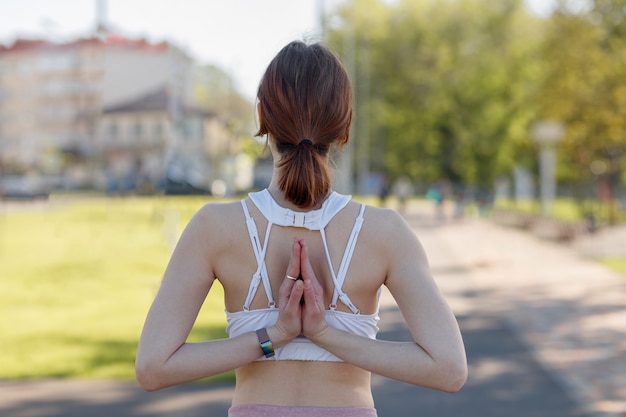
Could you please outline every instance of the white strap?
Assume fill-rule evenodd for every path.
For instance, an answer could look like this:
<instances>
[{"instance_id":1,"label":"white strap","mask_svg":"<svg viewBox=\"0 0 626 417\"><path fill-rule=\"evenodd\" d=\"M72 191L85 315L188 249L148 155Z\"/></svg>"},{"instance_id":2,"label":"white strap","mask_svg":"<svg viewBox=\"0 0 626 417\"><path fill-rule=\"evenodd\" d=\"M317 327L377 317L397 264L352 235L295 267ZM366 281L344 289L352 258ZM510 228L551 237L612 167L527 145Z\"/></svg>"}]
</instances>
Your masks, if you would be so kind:
<instances>
[{"instance_id":1,"label":"white strap","mask_svg":"<svg viewBox=\"0 0 626 417\"><path fill-rule=\"evenodd\" d=\"M365 206L363 204L353 227L351 235L347 244L339 271L338 276L342 287L350 262L352 256L356 245L357 238L362 226L363 222L363 215Z\"/></svg>"},{"instance_id":2,"label":"white strap","mask_svg":"<svg viewBox=\"0 0 626 417\"><path fill-rule=\"evenodd\" d=\"M248 293L243 308L244 310L248 311L256 293L261 281L262 281L268 301L268 307L275 307L275 303L273 299L269 277L264 260L272 223L268 223L263 245L261 246L258 233L255 222L250 215L244 200L241 201L246 220L246 224L257 263L257 269L252 278Z\"/></svg>"},{"instance_id":3,"label":"white strap","mask_svg":"<svg viewBox=\"0 0 626 417\"><path fill-rule=\"evenodd\" d=\"M254 203L267 220L279 226L296 227L302 227L311 230L320 230L324 228L336 214L346 206L351 199L351 196L339 194L333 191L323 203L321 208L304 212L295 211L281 206L277 203L267 189L257 192L249 193L250 200Z\"/></svg>"},{"instance_id":4,"label":"white strap","mask_svg":"<svg viewBox=\"0 0 626 417\"><path fill-rule=\"evenodd\" d=\"M360 313L359 309L353 304L348 295L344 293L342 289L347 273L348 268L355 248L359 232L360 232L363 221L363 216L365 207L362 203L358 217L356 219L341 262L338 274L335 274L332 264L326 239L324 229L320 230L324 246L327 260L335 286L334 291L333 298L329 307L332 310L336 310L337 302L339 300L350 309L353 313L358 314Z\"/></svg>"}]
</instances>

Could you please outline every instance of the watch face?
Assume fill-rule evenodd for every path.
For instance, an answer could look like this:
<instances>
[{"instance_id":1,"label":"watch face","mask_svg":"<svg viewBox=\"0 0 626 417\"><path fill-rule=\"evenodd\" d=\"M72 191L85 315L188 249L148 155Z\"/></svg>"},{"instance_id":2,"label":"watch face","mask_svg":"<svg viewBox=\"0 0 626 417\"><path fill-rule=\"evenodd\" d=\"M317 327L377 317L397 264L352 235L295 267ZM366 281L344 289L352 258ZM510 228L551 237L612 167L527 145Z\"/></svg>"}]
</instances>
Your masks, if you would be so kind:
<instances>
[{"instance_id":1,"label":"watch face","mask_svg":"<svg viewBox=\"0 0 626 417\"><path fill-rule=\"evenodd\" d=\"M265 357L268 358L274 356L275 352L274 351L272 345L270 341L268 341L261 344L261 347Z\"/></svg>"}]
</instances>

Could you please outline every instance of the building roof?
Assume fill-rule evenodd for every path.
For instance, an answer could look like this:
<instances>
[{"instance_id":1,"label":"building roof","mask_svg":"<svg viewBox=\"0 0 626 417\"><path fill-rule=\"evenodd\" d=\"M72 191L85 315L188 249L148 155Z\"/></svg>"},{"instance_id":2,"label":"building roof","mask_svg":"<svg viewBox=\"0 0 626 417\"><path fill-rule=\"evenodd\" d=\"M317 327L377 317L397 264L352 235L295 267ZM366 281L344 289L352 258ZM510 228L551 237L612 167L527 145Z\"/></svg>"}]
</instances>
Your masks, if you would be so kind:
<instances>
[{"instance_id":1,"label":"building roof","mask_svg":"<svg viewBox=\"0 0 626 417\"><path fill-rule=\"evenodd\" d=\"M19 51L39 48L44 46L49 42L39 39L18 39L10 46L4 46L0 51L6 52Z\"/></svg>"},{"instance_id":2,"label":"building roof","mask_svg":"<svg viewBox=\"0 0 626 417\"><path fill-rule=\"evenodd\" d=\"M104 109L105 113L135 112L144 111L168 111L170 99L167 89L167 87L163 86L155 90L150 92L139 97L134 98L130 100L110 106Z\"/></svg>"},{"instance_id":3,"label":"building roof","mask_svg":"<svg viewBox=\"0 0 626 417\"><path fill-rule=\"evenodd\" d=\"M172 98L171 99L168 87L164 85L156 89L145 94L121 103L110 106L104 109L104 113L123 113L140 112L156 111L169 112ZM215 116L214 113L193 106L183 105L181 107L182 112L186 114L201 115L207 117Z\"/></svg>"},{"instance_id":4,"label":"building roof","mask_svg":"<svg viewBox=\"0 0 626 417\"><path fill-rule=\"evenodd\" d=\"M114 34L109 34L102 43L106 44L108 46L117 47L134 48L139 49L157 51L167 51L169 47L168 43L164 41L156 43L152 43L147 40L143 38L133 39L118 35Z\"/></svg>"},{"instance_id":5,"label":"building roof","mask_svg":"<svg viewBox=\"0 0 626 417\"><path fill-rule=\"evenodd\" d=\"M143 38L133 39L114 34L110 34L105 37L93 37L81 38L66 42L55 42L42 39L32 39L18 38L10 45L0 45L0 53L6 53L37 50L56 50L69 49L89 45L100 45L104 47L138 49L156 52L164 52L168 50L169 44L165 41L153 43Z\"/></svg>"}]
</instances>

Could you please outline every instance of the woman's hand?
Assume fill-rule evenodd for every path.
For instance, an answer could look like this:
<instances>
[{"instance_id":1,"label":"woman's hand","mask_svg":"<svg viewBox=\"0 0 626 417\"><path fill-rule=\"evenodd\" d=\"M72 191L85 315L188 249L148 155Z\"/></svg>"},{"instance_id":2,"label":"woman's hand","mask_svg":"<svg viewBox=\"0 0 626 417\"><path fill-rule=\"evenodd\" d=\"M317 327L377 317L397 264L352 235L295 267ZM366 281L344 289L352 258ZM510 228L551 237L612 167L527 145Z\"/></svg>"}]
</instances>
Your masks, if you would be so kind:
<instances>
[{"instance_id":1,"label":"woman's hand","mask_svg":"<svg viewBox=\"0 0 626 417\"><path fill-rule=\"evenodd\" d=\"M290 259L285 276L279 290L279 317L275 326L283 338L290 340L296 337L302 333L302 309L301 300L303 296L304 284L302 280L295 280L291 278L297 278L301 272L301 245L300 240L296 238L292 245L292 250Z\"/></svg>"},{"instance_id":2,"label":"woman's hand","mask_svg":"<svg viewBox=\"0 0 626 417\"><path fill-rule=\"evenodd\" d=\"M299 262L300 268L300 273L303 279L304 286L303 290L304 296L304 301L302 305L302 332L309 340L314 341L328 329L328 325L325 319L325 310L323 289L316 277L309 259L308 250L305 241L299 238L300 254Z\"/></svg>"}]
</instances>

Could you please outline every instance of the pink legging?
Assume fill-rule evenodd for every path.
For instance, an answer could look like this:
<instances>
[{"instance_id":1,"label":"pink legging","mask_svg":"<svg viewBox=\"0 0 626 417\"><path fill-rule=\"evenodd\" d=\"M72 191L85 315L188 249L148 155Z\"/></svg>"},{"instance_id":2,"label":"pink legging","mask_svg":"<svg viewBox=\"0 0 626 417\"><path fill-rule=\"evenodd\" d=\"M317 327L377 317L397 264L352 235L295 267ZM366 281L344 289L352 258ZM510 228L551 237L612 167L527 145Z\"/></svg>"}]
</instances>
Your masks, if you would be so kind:
<instances>
[{"instance_id":1,"label":"pink legging","mask_svg":"<svg viewBox=\"0 0 626 417\"><path fill-rule=\"evenodd\" d=\"M228 417L377 417L377 413L374 408L362 407L304 407L284 406L262 405L242 405L231 407L228 412Z\"/></svg>"}]
</instances>

